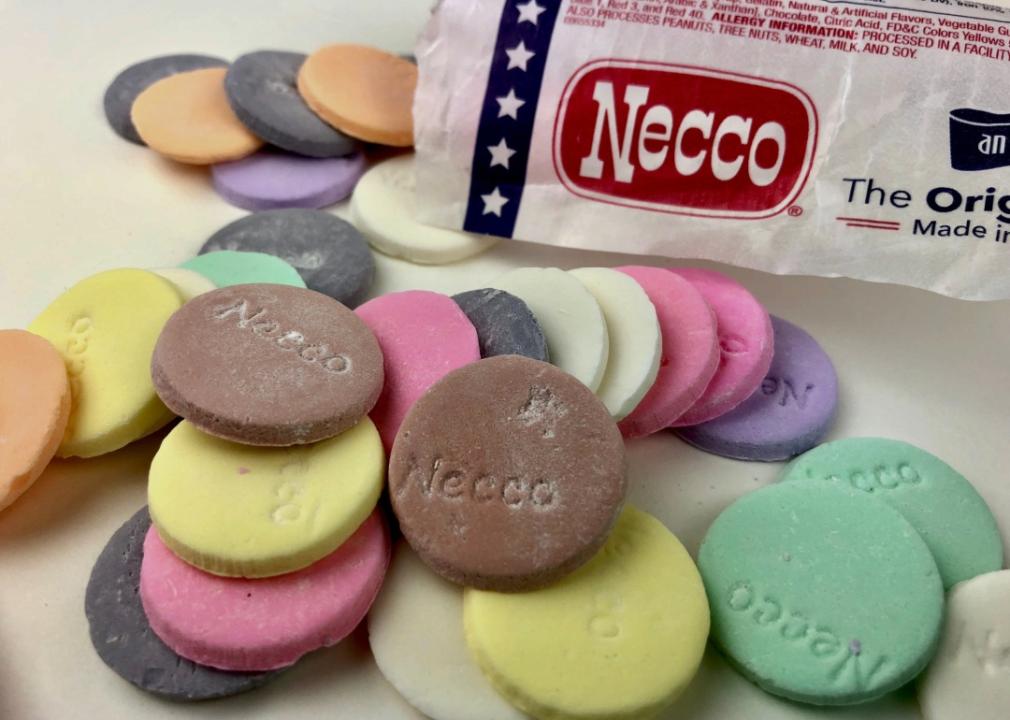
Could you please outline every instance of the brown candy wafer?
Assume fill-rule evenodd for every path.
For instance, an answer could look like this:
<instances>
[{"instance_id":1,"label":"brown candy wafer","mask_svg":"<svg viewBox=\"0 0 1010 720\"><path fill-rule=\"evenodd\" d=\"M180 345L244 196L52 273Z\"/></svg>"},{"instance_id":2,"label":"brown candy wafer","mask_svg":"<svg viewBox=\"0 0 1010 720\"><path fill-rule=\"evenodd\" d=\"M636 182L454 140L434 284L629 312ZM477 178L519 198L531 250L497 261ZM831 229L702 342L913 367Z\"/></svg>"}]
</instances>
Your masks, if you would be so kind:
<instances>
[{"instance_id":1,"label":"brown candy wafer","mask_svg":"<svg viewBox=\"0 0 1010 720\"><path fill-rule=\"evenodd\" d=\"M209 434L250 445L281 446L309 443L331 437L356 424L374 406L383 386L383 357L374 335L352 311L326 295L301 288L270 284L249 284L225 287L202 295L185 305L168 320L152 355L152 380L162 401L172 410Z\"/></svg>"},{"instance_id":2,"label":"brown candy wafer","mask_svg":"<svg viewBox=\"0 0 1010 720\"><path fill-rule=\"evenodd\" d=\"M451 372L425 393L410 410L397 435L391 455L389 474L391 502L405 537L422 559L436 572L454 582L483 589L502 591L528 590L551 583L586 562L604 542L626 495L625 454L621 435L603 404L578 380L550 364L510 354L486 359Z\"/></svg>"}]
</instances>

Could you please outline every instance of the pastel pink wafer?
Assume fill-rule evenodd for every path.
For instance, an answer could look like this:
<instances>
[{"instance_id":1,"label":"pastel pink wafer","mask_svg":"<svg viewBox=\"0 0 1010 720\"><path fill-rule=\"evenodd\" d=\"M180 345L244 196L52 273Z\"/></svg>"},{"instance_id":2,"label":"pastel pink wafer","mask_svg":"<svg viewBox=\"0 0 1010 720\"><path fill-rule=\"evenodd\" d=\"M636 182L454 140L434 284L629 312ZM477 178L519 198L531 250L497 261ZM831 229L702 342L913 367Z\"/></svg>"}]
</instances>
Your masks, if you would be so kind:
<instances>
[{"instance_id":1,"label":"pastel pink wafer","mask_svg":"<svg viewBox=\"0 0 1010 720\"><path fill-rule=\"evenodd\" d=\"M714 311L717 322L720 351L719 366L710 383L696 403L670 426L675 427L689 426L709 421L730 411L752 395L767 374L772 361L774 345L774 336L769 314L748 290L732 278L714 271L697 268L669 268L669 271L691 282L699 291Z\"/></svg>"},{"instance_id":2,"label":"pastel pink wafer","mask_svg":"<svg viewBox=\"0 0 1010 720\"><path fill-rule=\"evenodd\" d=\"M264 579L227 578L204 573L176 557L161 540L153 525L146 535L139 590L148 621L159 638L177 654L199 664L234 671L264 671L288 666L310 651L335 644L349 634L366 615L381 586L391 556L389 535L379 511L374 511L336 551L304 570Z\"/></svg>"},{"instance_id":3,"label":"pastel pink wafer","mask_svg":"<svg viewBox=\"0 0 1010 720\"><path fill-rule=\"evenodd\" d=\"M355 311L375 334L384 355L385 384L381 396L369 415L378 429L387 453L391 450L397 432L404 418L417 399L432 385L452 370L481 359L476 330L457 304L449 296L427 291L407 291L383 295L358 307Z\"/></svg>"},{"instance_id":4,"label":"pastel pink wafer","mask_svg":"<svg viewBox=\"0 0 1010 720\"><path fill-rule=\"evenodd\" d=\"M618 424L625 438L645 436L667 427L697 401L712 378L718 366L719 352L715 315L699 291L687 280L664 269L641 266L624 266L616 269L629 275L640 284L655 307L662 336L662 360L655 383L635 409Z\"/></svg>"}]
</instances>

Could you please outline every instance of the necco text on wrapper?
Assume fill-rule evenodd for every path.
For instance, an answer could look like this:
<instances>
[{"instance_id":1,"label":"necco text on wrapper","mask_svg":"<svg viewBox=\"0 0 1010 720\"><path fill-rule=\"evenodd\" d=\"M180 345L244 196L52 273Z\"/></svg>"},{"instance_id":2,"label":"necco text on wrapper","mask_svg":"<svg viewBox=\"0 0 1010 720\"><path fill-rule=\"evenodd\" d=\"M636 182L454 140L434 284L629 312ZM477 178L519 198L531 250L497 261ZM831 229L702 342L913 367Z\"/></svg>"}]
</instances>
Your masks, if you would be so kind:
<instances>
[{"instance_id":1,"label":"necco text on wrapper","mask_svg":"<svg viewBox=\"0 0 1010 720\"><path fill-rule=\"evenodd\" d=\"M414 109L421 219L431 224L566 246L716 260L775 272L846 276L918 286L959 297L985 300L1010 296L1010 88L1000 80L1010 55L1010 10L959 0L884 0L873 4L835 0L493 0L476 4L462 0L442 0L418 46L421 77Z\"/></svg>"}]
</instances>

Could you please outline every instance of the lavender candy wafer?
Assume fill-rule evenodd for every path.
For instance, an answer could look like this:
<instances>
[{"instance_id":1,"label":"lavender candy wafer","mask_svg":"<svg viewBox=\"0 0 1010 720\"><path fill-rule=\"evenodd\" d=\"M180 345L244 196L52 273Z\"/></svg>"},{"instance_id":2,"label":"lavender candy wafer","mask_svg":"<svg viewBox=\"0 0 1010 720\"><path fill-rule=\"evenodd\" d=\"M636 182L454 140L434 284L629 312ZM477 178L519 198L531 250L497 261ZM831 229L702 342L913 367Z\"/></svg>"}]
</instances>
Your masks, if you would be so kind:
<instances>
[{"instance_id":1,"label":"lavender candy wafer","mask_svg":"<svg viewBox=\"0 0 1010 720\"><path fill-rule=\"evenodd\" d=\"M217 193L231 204L244 209L255 211L285 208L321 209L348 197L365 169L365 158L360 152L337 158L312 158L271 150L263 150L251 156L235 161L217 164L212 167L212 180Z\"/></svg>"},{"instance_id":2,"label":"lavender candy wafer","mask_svg":"<svg viewBox=\"0 0 1010 720\"><path fill-rule=\"evenodd\" d=\"M816 445L827 433L835 416L838 398L837 376L831 360L817 342L801 328L772 315L775 346L774 356L768 373L757 390L737 408L714 420L697 425L677 429L677 435L701 450L728 458L757 461L774 461L785 460L805 452Z\"/></svg>"}]
</instances>

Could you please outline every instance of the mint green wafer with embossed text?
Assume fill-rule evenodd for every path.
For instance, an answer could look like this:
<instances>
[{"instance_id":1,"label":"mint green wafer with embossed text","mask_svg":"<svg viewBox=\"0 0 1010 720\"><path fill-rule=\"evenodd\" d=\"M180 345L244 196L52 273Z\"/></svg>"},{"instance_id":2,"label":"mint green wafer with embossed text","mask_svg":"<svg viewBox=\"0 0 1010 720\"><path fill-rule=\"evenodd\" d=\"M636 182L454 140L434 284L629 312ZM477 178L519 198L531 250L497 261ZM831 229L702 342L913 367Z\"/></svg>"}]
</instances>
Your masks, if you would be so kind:
<instances>
[{"instance_id":1,"label":"mint green wafer with embossed text","mask_svg":"<svg viewBox=\"0 0 1010 720\"><path fill-rule=\"evenodd\" d=\"M937 457L913 445L890 439L866 437L844 439L822 445L797 458L785 470L781 480L832 482L853 488L875 499L885 501L900 512L920 534L933 554L945 588L981 574L1001 569L1003 565L1003 544L992 512L974 487L959 473Z\"/></svg>"},{"instance_id":2,"label":"mint green wafer with embossed text","mask_svg":"<svg viewBox=\"0 0 1010 720\"><path fill-rule=\"evenodd\" d=\"M698 560L712 612L712 636L733 664L746 676L768 692L802 702L823 705L849 705L872 700L898 688L918 675L932 656L942 625L944 596L937 566L925 542L899 512L859 491L830 483L789 482L771 485L740 498L715 519L702 544Z\"/></svg>"}]
</instances>

